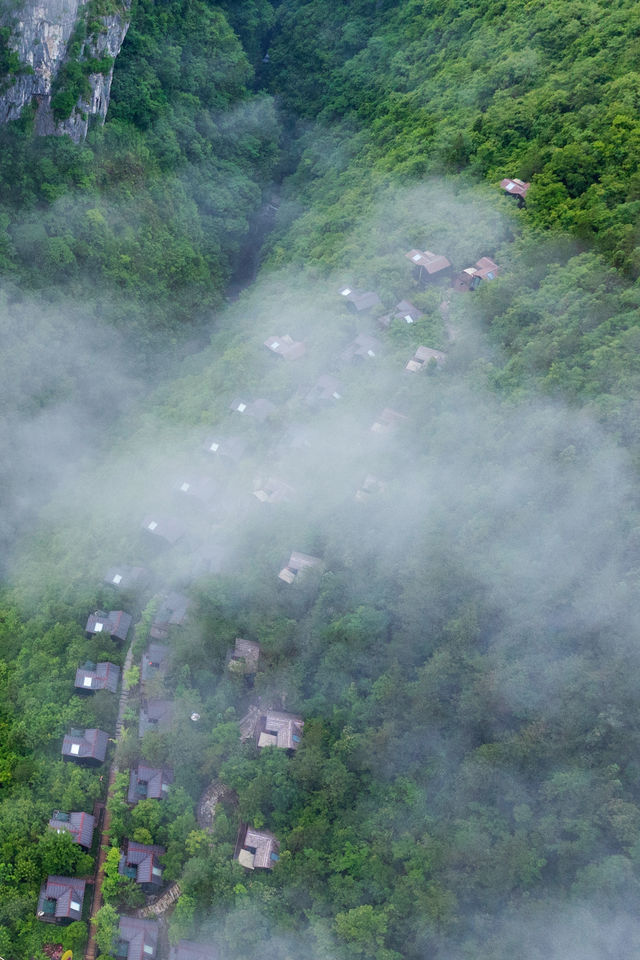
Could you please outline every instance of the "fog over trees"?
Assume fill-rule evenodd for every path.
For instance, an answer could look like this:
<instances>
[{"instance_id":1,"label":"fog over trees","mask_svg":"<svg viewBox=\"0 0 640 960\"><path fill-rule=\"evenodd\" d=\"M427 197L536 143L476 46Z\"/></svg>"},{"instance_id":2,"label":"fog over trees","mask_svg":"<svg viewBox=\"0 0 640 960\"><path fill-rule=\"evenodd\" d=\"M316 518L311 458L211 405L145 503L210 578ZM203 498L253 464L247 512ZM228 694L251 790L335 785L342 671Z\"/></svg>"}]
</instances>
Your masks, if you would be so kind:
<instances>
[{"instance_id":1,"label":"fog over trees","mask_svg":"<svg viewBox=\"0 0 640 960\"><path fill-rule=\"evenodd\" d=\"M91 124L86 140L34 135L34 105L0 128L1 517L0 654L0 955L7 960L131 955L130 938L157 960L311 957L315 960L619 960L638 956L640 867L639 530L637 78L633 70L637 13L633 4L479 4L412 2L137 0L114 72L106 123ZM17 20L0 33L0 91L21 76L11 47ZM57 916L62 880L83 902ZM526 204L500 187L504 177L523 182Z\"/></svg>"}]
</instances>

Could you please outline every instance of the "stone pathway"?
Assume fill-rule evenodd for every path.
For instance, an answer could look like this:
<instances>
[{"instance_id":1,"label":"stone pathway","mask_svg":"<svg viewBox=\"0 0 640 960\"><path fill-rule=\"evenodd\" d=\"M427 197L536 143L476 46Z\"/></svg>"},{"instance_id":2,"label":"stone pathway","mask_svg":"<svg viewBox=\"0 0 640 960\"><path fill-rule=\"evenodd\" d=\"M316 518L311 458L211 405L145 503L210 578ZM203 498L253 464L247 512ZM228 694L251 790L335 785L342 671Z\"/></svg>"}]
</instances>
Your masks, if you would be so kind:
<instances>
[{"instance_id":1,"label":"stone pathway","mask_svg":"<svg viewBox=\"0 0 640 960\"><path fill-rule=\"evenodd\" d=\"M102 904L102 883L104 879L104 866L110 843L110 825L111 819L108 807L108 802L112 795L118 768L115 754L111 765L108 779L107 802L102 823L98 857L94 882L94 889L89 926L89 938L85 954L85 960L96 960L97 952L97 946L95 940L95 925L93 921ZM125 689L123 681L120 695L118 712L115 731L115 741L118 742L122 734L125 710L128 702L129 691ZM123 669L123 676L131 667L133 659L133 640L127 652Z\"/></svg>"},{"instance_id":2,"label":"stone pathway","mask_svg":"<svg viewBox=\"0 0 640 960\"><path fill-rule=\"evenodd\" d=\"M176 882L156 901L135 911L134 916L138 918L148 918L154 916L159 916L166 912L172 904L176 902L180 895L181 891L178 883Z\"/></svg>"}]
</instances>

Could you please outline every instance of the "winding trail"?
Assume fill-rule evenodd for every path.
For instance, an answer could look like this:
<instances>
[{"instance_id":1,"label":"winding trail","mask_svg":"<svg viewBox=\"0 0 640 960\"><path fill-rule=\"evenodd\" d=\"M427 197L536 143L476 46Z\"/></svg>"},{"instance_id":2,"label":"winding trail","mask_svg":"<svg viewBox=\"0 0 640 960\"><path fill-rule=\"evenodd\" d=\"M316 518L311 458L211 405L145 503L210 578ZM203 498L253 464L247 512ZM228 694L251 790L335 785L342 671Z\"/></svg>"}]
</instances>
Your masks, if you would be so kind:
<instances>
[{"instance_id":1,"label":"winding trail","mask_svg":"<svg viewBox=\"0 0 640 960\"><path fill-rule=\"evenodd\" d=\"M112 798L116 776L119 771L115 753L109 772L108 780L107 799L104 805L98 857L94 879L94 890L89 923L89 937L85 953L85 960L96 960L97 953L95 917L102 905L102 883L104 879L104 866L109 846L111 817L108 808L108 801ZM124 685L124 675L131 667L133 659L133 639L128 649L122 673L123 681L119 701L119 705L115 731L115 742L119 742L122 733L124 722L124 713L127 705L129 694Z\"/></svg>"}]
</instances>

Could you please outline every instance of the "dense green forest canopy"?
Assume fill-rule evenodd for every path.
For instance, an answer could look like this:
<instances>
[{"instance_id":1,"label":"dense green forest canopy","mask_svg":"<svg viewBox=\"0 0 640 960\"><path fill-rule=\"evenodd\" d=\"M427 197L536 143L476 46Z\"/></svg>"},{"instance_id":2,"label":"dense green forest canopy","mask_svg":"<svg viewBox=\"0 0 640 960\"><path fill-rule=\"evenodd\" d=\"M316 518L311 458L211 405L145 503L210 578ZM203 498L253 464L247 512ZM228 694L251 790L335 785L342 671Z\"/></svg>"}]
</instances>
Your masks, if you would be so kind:
<instances>
[{"instance_id":1,"label":"dense green forest canopy","mask_svg":"<svg viewBox=\"0 0 640 960\"><path fill-rule=\"evenodd\" d=\"M109 748L121 768L109 804L112 826L97 944L109 958L116 912L140 906L140 890L117 872L118 845L127 839L164 846L164 879L181 887L167 935L219 944L223 958L283 957L465 960L634 958L639 950L640 806L638 658L638 287L637 8L632 4L402 2L137 0L115 70L108 120L82 143L32 135L32 112L0 129L0 317L6 345L1 373L5 567L0 616L0 953L7 960L43 960L52 941L82 952L88 919L56 929L35 919L38 890L49 873L91 877L96 857L46 828L53 809L90 811L107 793L100 772L62 763L59 745L70 728L99 727L113 737L118 698L104 690L86 699L73 692L75 670L83 661L124 664L126 648L107 636L83 634L89 612L122 607L134 615L133 661L123 733ZM174 702L172 728L138 735L140 661L167 589L190 596L190 618L170 631L168 667L151 691ZM404 253L413 246L445 253L458 271L489 255L501 274L470 295L417 285ZM302 715L305 733L294 755L241 740L241 721L257 702ZM276 833L281 857L272 871L247 872L232 857L240 821ZM168 798L127 805L128 770L141 761L175 771ZM254 680L232 673L225 663L236 636L260 642L262 662ZM179 519L184 536L163 551L140 528L152 512ZM141 564L149 572L143 587L120 594L103 579L113 563ZM349 314L338 292L347 284L376 291L381 301L369 314ZM277 578L293 549L318 557L322 564L290 585ZM198 799L213 782L226 788L209 830L195 816ZM503 175L532 179L526 208L520 211L496 186ZM263 341L286 334L305 342L305 354L292 362L268 353ZM403 368L421 343L447 354L444 365L409 374ZM216 484L212 503L183 502L178 485L186 477ZM275 477L292 490L284 503L264 503L251 496ZM330 373L339 395L322 407L307 399L315 383ZM275 405L263 423L229 408L261 397ZM376 337L374 353L355 364L344 355L359 334ZM213 456L210 439L242 441L237 461ZM380 323L402 298L411 300L421 316ZM387 407L403 416L392 435L370 430ZM258 280L225 305L226 294L251 277L262 256ZM1 51L0 70L9 75L19 66Z\"/></svg>"}]
</instances>

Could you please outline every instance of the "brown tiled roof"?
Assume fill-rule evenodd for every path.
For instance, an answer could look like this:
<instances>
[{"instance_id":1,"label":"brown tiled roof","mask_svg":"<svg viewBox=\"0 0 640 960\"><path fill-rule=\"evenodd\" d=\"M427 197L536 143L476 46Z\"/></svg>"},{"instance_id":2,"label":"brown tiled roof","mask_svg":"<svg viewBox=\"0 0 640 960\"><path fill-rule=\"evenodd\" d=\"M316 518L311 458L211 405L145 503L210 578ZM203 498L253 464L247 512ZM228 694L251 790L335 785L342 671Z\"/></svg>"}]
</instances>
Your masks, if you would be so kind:
<instances>
[{"instance_id":1,"label":"brown tiled roof","mask_svg":"<svg viewBox=\"0 0 640 960\"><path fill-rule=\"evenodd\" d=\"M435 274L451 266L450 262L445 256L436 254L430 251L420 251L416 249L412 249L405 255L415 266L423 268L430 275Z\"/></svg>"},{"instance_id":2,"label":"brown tiled roof","mask_svg":"<svg viewBox=\"0 0 640 960\"><path fill-rule=\"evenodd\" d=\"M500 185L508 194L519 196L525 198L531 184L528 182L524 182L517 178L506 178L501 181Z\"/></svg>"},{"instance_id":3,"label":"brown tiled roof","mask_svg":"<svg viewBox=\"0 0 640 960\"><path fill-rule=\"evenodd\" d=\"M241 825L238 841L236 845L235 857L241 864L249 869L261 868L266 869L272 869L275 862L278 858L279 843L274 834L267 830L257 830L247 825Z\"/></svg>"},{"instance_id":4,"label":"brown tiled roof","mask_svg":"<svg viewBox=\"0 0 640 960\"><path fill-rule=\"evenodd\" d=\"M340 293L343 298L354 307L355 310L359 312L370 309L380 304L381 301L376 293L372 291L359 291L347 286L341 289Z\"/></svg>"}]
</instances>

